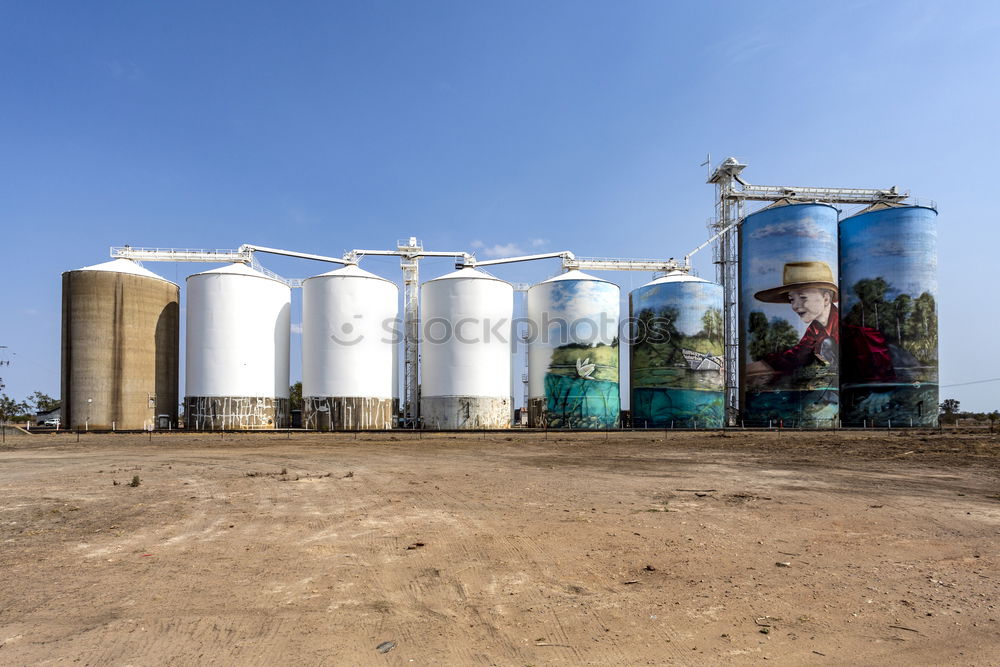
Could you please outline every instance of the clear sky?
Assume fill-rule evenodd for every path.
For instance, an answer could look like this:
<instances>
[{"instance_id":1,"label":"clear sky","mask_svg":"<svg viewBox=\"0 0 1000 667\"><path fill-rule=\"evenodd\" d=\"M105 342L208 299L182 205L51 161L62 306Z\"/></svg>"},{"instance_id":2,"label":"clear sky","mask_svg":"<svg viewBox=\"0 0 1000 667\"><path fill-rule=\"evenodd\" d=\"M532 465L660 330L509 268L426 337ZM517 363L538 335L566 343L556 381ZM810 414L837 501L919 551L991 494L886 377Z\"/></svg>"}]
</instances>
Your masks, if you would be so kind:
<instances>
[{"instance_id":1,"label":"clear sky","mask_svg":"<svg viewBox=\"0 0 1000 667\"><path fill-rule=\"evenodd\" d=\"M351 248L390 248L400 238L417 235L428 249L478 250L478 256L567 249L583 256L679 257L704 240L714 201L701 162L733 155L748 163L747 181L765 184L904 188L939 205L941 380L946 385L1000 377L1000 356L991 333L1000 320L994 300L982 295L996 282L999 229L993 204L1000 96L1000 8L993 2L767 2L405 1L259 3L241 2L7 2L0 5L0 281L6 295L0 325L5 390L20 399L35 390L59 394L60 272L105 261L110 245L229 248L245 242L337 255ZM1000 410L1000 382L942 388L965 409ZM493 270L507 280L534 282L558 271L553 261ZM308 277L330 267L300 260L264 259L267 266L287 276ZM180 281L205 265L147 264L155 273ZM364 268L398 280L397 260L367 259ZM648 281L648 274L607 274L625 292ZM425 279L451 270L448 259L422 263ZM700 276L712 278L711 251L696 256ZM292 381L301 377L297 339L293 342Z\"/></svg>"}]
</instances>

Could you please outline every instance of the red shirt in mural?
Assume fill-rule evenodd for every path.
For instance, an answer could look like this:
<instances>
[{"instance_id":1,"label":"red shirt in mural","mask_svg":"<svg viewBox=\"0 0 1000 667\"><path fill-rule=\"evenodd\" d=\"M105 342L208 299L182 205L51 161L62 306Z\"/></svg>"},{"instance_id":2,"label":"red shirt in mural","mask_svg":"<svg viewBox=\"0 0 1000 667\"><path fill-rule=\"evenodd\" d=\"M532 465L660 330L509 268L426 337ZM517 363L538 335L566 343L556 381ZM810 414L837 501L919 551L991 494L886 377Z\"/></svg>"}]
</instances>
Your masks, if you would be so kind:
<instances>
[{"instance_id":1,"label":"red shirt in mural","mask_svg":"<svg viewBox=\"0 0 1000 667\"><path fill-rule=\"evenodd\" d=\"M784 373L788 373L814 362L829 364L836 362L836 358L827 358L822 352L823 342L827 339L831 339L835 345L839 343L839 312L836 306L831 305L830 313L825 327L815 320L810 323L799 342L792 348L765 356L762 360L775 370Z\"/></svg>"},{"instance_id":2,"label":"red shirt in mural","mask_svg":"<svg viewBox=\"0 0 1000 667\"><path fill-rule=\"evenodd\" d=\"M841 349L842 363L842 375L854 382L862 383L879 382L896 382L897 377L888 342L884 334L877 329L853 325L844 325L844 342Z\"/></svg>"},{"instance_id":3,"label":"red shirt in mural","mask_svg":"<svg viewBox=\"0 0 1000 667\"><path fill-rule=\"evenodd\" d=\"M844 377L850 377L853 382L869 383L874 382L896 382L897 378L888 342L885 335L877 329L853 325L844 325L842 341L840 334L839 312L836 306L832 306L826 327L813 320L795 347L768 355L763 360L775 370L781 373L788 373L812 363L836 363L836 358L829 358L823 354L822 345L827 338L840 345L841 369Z\"/></svg>"}]
</instances>

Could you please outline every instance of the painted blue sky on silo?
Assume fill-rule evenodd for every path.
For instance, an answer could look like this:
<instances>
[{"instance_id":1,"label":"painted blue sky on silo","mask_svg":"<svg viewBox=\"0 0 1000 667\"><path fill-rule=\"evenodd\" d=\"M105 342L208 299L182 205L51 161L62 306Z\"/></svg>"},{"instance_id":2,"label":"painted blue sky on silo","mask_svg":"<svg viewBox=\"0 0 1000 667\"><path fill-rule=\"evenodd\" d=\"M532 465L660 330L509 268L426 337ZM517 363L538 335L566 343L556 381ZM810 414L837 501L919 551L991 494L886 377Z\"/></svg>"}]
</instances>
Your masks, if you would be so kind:
<instances>
[{"instance_id":1,"label":"painted blue sky on silo","mask_svg":"<svg viewBox=\"0 0 1000 667\"><path fill-rule=\"evenodd\" d=\"M612 344L619 331L620 303L620 289L615 285L602 280L588 279L554 280L536 288L537 294L532 297L544 299L544 307L548 315L548 335L540 338L537 344L553 348L565 343L577 341L592 344Z\"/></svg>"},{"instance_id":2,"label":"painted blue sky on silo","mask_svg":"<svg viewBox=\"0 0 1000 667\"><path fill-rule=\"evenodd\" d=\"M679 312L675 325L681 334L691 336L698 334L704 328L703 317L707 309L716 308L721 312L723 299L721 286L705 282L677 282L658 285L645 286L632 292L632 315L637 318L643 309L653 309L655 313L664 308L674 308Z\"/></svg>"},{"instance_id":3,"label":"painted blue sky on silo","mask_svg":"<svg viewBox=\"0 0 1000 667\"><path fill-rule=\"evenodd\" d=\"M853 284L859 279L882 277L891 285L886 299L893 299L903 292L915 298L924 292L937 296L936 212L923 208L897 208L874 212L844 221L841 226L841 235L844 311L856 300L852 290Z\"/></svg>"},{"instance_id":4,"label":"painted blue sky on silo","mask_svg":"<svg viewBox=\"0 0 1000 667\"><path fill-rule=\"evenodd\" d=\"M808 326L785 303L765 303L754 298L756 292L782 286L784 267L787 263L817 261L827 263L836 283L838 271L837 209L829 206L811 205L791 205L772 208L748 217L742 229L741 299L743 306L741 312L741 325L745 331L750 311L762 311L770 319L776 317L783 319L793 326L801 336ZM745 346L743 355L749 360L749 352Z\"/></svg>"}]
</instances>

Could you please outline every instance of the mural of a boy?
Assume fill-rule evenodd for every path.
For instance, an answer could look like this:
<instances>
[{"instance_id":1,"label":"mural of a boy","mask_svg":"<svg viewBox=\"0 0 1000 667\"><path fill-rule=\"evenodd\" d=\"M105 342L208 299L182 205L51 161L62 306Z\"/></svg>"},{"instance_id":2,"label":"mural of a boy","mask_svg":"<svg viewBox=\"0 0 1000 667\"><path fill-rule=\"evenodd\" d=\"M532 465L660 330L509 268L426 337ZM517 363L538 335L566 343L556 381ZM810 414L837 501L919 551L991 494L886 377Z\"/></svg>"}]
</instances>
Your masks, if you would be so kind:
<instances>
[{"instance_id":1,"label":"mural of a boy","mask_svg":"<svg viewBox=\"0 0 1000 667\"><path fill-rule=\"evenodd\" d=\"M748 384L759 386L810 364L819 364L836 367L838 363L839 329L838 288L829 264L819 261L788 263L784 265L782 285L757 292L754 296L757 300L766 303L787 303L799 318L808 325L806 330L797 344L785 350L772 353L759 360L748 364L745 369L745 377Z\"/></svg>"}]
</instances>

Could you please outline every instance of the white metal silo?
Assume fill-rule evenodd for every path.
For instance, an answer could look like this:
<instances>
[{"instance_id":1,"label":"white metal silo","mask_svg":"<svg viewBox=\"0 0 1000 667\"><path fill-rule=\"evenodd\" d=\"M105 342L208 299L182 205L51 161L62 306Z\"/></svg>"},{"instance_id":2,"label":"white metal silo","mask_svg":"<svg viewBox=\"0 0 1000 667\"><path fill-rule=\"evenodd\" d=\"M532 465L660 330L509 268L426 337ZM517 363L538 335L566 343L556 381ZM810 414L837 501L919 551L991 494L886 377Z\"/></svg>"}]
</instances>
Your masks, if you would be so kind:
<instances>
[{"instance_id":1,"label":"white metal silo","mask_svg":"<svg viewBox=\"0 0 1000 667\"><path fill-rule=\"evenodd\" d=\"M511 380L511 345L513 310L513 286L508 283L471 268L465 268L424 283L421 288L421 385L420 416L424 428L458 429L509 428L512 420Z\"/></svg>"},{"instance_id":2,"label":"white metal silo","mask_svg":"<svg viewBox=\"0 0 1000 667\"><path fill-rule=\"evenodd\" d=\"M390 429L394 422L394 369L396 340L393 335L398 312L398 288L394 283L352 265L307 279L303 284L302 370L303 376L303 425L307 428L323 430Z\"/></svg>"},{"instance_id":3,"label":"white metal silo","mask_svg":"<svg viewBox=\"0 0 1000 667\"><path fill-rule=\"evenodd\" d=\"M263 429L287 427L289 417L290 288L284 283L242 264L236 263L189 276L187 280L186 368L185 418L189 429Z\"/></svg>"},{"instance_id":4,"label":"white metal silo","mask_svg":"<svg viewBox=\"0 0 1000 667\"><path fill-rule=\"evenodd\" d=\"M574 269L535 285L527 291L527 306L529 325L528 358L529 394L529 424L534 427L571 428L610 428L618 426L620 411L619 380L619 343L618 332L620 291L617 285Z\"/></svg>"}]
</instances>

